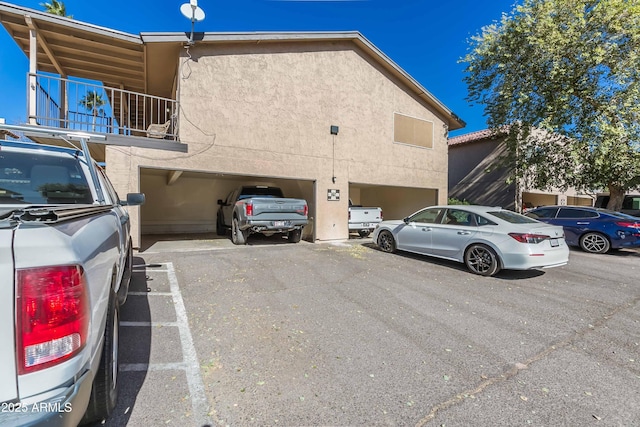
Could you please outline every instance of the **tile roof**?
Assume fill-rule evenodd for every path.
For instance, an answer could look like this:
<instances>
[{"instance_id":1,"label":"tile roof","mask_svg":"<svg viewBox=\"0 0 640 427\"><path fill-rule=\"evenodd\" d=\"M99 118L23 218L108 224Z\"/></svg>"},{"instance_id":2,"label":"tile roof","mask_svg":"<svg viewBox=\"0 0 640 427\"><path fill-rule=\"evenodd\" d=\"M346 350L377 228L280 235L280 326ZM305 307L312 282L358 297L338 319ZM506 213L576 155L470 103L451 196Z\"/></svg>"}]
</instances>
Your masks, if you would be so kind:
<instances>
[{"instance_id":1,"label":"tile roof","mask_svg":"<svg viewBox=\"0 0 640 427\"><path fill-rule=\"evenodd\" d=\"M487 139L493 139L497 136L501 136L505 132L499 132L497 135L495 130L491 129L486 129L477 131L466 134L453 137L448 139L448 145L451 146L455 145L459 145L467 143L475 142Z\"/></svg>"}]
</instances>

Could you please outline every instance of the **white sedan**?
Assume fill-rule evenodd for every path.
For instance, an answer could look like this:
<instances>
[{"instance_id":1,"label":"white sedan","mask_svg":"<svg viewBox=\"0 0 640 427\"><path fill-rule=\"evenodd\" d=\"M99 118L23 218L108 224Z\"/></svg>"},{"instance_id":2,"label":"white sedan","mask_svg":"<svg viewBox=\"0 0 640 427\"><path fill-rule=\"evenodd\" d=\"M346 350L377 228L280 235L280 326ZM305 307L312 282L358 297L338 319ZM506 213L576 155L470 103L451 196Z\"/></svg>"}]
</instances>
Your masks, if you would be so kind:
<instances>
[{"instance_id":1,"label":"white sedan","mask_svg":"<svg viewBox=\"0 0 640 427\"><path fill-rule=\"evenodd\" d=\"M454 206L434 206L423 209L401 220L390 220L381 222L374 232L373 240L383 251L391 253L400 250L462 262L473 273L485 276L492 276L502 269L522 270L548 268L567 265L570 252L565 241L562 227L549 225L502 208L470 205L456 205Z\"/></svg>"}]
</instances>

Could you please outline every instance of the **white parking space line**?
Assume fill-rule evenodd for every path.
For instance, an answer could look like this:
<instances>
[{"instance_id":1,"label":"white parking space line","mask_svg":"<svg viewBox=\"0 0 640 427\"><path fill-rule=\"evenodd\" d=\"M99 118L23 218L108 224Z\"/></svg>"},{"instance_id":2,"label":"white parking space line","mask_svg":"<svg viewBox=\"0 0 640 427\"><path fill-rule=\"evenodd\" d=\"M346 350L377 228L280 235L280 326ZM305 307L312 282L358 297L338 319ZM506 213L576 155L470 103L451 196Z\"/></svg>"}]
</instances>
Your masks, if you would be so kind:
<instances>
[{"instance_id":1,"label":"white parking space line","mask_svg":"<svg viewBox=\"0 0 640 427\"><path fill-rule=\"evenodd\" d=\"M170 292L130 292L129 296L171 296L176 314L176 322L160 322L120 321L120 327L178 327L183 356L183 362L167 363L154 363L148 364L142 363L120 364L120 370L124 372L145 372L171 370L185 370L191 402L194 424L197 426L212 425L211 421L208 416L209 407L204 389L204 385L200 373L200 366L190 330L186 311L172 262L159 264L145 265L134 265L134 268L142 268L151 267L154 273L166 273L170 283Z\"/></svg>"},{"instance_id":2,"label":"white parking space line","mask_svg":"<svg viewBox=\"0 0 640 427\"><path fill-rule=\"evenodd\" d=\"M211 424L207 416L209 408L204 388L204 384L200 374L200 368L195 347L189 327L186 311L175 273L173 263L169 262L167 266L171 292L173 296L182 346L184 355L184 361L186 365L186 373L196 425L201 426Z\"/></svg>"},{"instance_id":3,"label":"white parking space line","mask_svg":"<svg viewBox=\"0 0 640 427\"><path fill-rule=\"evenodd\" d=\"M120 371L124 371L133 372L137 371L146 372L151 371L174 370L186 370L187 366L183 361L178 363L161 363L151 364L137 363L121 365L120 367Z\"/></svg>"},{"instance_id":4,"label":"white parking space line","mask_svg":"<svg viewBox=\"0 0 640 427\"><path fill-rule=\"evenodd\" d=\"M170 326L177 327L179 326L177 322L148 322L126 321L121 321L119 326L130 327L163 327Z\"/></svg>"}]
</instances>

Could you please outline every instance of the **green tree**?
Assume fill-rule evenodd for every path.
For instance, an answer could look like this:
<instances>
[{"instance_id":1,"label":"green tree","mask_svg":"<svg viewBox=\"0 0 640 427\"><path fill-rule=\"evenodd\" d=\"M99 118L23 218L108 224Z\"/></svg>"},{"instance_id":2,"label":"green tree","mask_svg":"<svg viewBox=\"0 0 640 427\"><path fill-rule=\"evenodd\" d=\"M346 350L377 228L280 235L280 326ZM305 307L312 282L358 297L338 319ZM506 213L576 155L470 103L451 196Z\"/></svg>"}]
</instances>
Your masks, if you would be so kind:
<instances>
[{"instance_id":1,"label":"green tree","mask_svg":"<svg viewBox=\"0 0 640 427\"><path fill-rule=\"evenodd\" d=\"M66 9L65 5L63 1L55 0L51 0L51 3L39 3L45 10L45 12L56 15L64 17L72 18L72 16L66 14Z\"/></svg>"},{"instance_id":2,"label":"green tree","mask_svg":"<svg viewBox=\"0 0 640 427\"><path fill-rule=\"evenodd\" d=\"M78 103L93 115L92 130L95 131L96 120L98 115L103 113L104 111L102 108L106 103L105 99L103 98L101 94L94 90L90 90Z\"/></svg>"},{"instance_id":3,"label":"green tree","mask_svg":"<svg viewBox=\"0 0 640 427\"><path fill-rule=\"evenodd\" d=\"M467 63L465 80L469 88L468 101L484 104L489 126L494 129L508 129L507 144L509 154L504 160L514 166L515 179L526 179L530 184L542 189L575 187L583 190L608 189L611 195L608 208L620 210L625 192L640 185L640 0L525 0L497 22L484 28L470 40L470 50L461 61Z\"/></svg>"}]
</instances>

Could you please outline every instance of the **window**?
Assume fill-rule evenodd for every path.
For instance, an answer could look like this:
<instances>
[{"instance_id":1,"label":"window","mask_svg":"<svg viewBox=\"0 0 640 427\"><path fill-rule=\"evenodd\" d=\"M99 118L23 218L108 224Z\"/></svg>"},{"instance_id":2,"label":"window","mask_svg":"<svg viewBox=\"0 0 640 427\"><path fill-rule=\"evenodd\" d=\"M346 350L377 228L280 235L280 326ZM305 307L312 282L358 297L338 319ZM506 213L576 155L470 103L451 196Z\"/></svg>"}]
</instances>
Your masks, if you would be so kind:
<instances>
[{"instance_id":1,"label":"window","mask_svg":"<svg viewBox=\"0 0 640 427\"><path fill-rule=\"evenodd\" d=\"M415 214L409 218L408 222L429 223L436 223L438 218L442 213L445 209L437 208L429 208L431 209L426 209Z\"/></svg>"},{"instance_id":2,"label":"window","mask_svg":"<svg viewBox=\"0 0 640 427\"><path fill-rule=\"evenodd\" d=\"M539 218L549 219L550 218L554 218L558 209L558 208L553 207L555 208L541 208L527 213L526 216L536 219Z\"/></svg>"},{"instance_id":3,"label":"window","mask_svg":"<svg viewBox=\"0 0 640 427\"><path fill-rule=\"evenodd\" d=\"M582 209L568 208L561 208L558 213L557 218L595 218L599 217L598 213L591 211Z\"/></svg>"},{"instance_id":4,"label":"window","mask_svg":"<svg viewBox=\"0 0 640 427\"><path fill-rule=\"evenodd\" d=\"M472 226L472 217L470 213L457 209L448 209L445 216L444 214L442 224L455 225Z\"/></svg>"},{"instance_id":5,"label":"window","mask_svg":"<svg viewBox=\"0 0 640 427\"><path fill-rule=\"evenodd\" d=\"M509 223L518 224L536 223L537 221L528 217L519 214L511 211L505 210L495 211L489 212L487 213L491 215Z\"/></svg>"},{"instance_id":6,"label":"window","mask_svg":"<svg viewBox=\"0 0 640 427\"><path fill-rule=\"evenodd\" d=\"M0 204L73 204L92 203L93 199L86 179L77 159L70 157L41 155L33 153L0 152Z\"/></svg>"},{"instance_id":7,"label":"window","mask_svg":"<svg viewBox=\"0 0 640 427\"><path fill-rule=\"evenodd\" d=\"M497 225L496 223L482 216L476 214L475 217L476 224L479 226L493 225Z\"/></svg>"},{"instance_id":8,"label":"window","mask_svg":"<svg viewBox=\"0 0 640 427\"><path fill-rule=\"evenodd\" d=\"M427 148L433 148L433 122L421 119L411 117L397 113L394 113L394 141L400 143Z\"/></svg>"}]
</instances>

